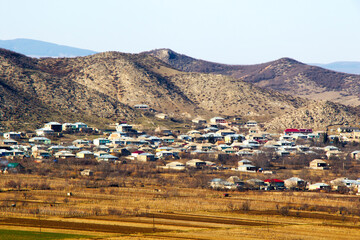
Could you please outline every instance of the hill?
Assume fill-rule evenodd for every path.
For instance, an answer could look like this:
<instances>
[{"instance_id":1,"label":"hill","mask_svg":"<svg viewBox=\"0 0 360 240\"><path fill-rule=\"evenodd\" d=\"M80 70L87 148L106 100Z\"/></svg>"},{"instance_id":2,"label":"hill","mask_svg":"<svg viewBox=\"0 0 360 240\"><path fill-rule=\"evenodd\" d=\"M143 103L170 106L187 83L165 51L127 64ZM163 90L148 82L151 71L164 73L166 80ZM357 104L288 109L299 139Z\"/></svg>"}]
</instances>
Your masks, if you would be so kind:
<instances>
[{"instance_id":1,"label":"hill","mask_svg":"<svg viewBox=\"0 0 360 240\"><path fill-rule=\"evenodd\" d=\"M269 123L268 128L277 128L276 124L271 124L271 120L283 116L290 122L295 118L300 120L296 121L298 127L323 127L337 120L335 116L327 115L326 111L319 115L305 116L297 109L306 109L311 111L318 105L312 101L257 87L250 83L228 76L217 74L191 73L183 72L173 68L168 64L152 56L145 54L128 54L116 52L106 52L84 57L70 58L45 58L41 59L31 58L17 53L2 49L0 53L0 83L2 94L0 100L0 107L3 123L13 120L24 124L38 118L42 121L89 120L98 122L117 121L124 119L130 120L142 116L141 112L133 109L134 104L148 104L154 111L168 113L171 117L189 119L200 115L204 117L223 116L240 116L246 119L254 118ZM334 103L329 108L338 110L338 115L346 116L349 122L356 122L357 112L352 108L347 108Z\"/></svg>"},{"instance_id":2,"label":"hill","mask_svg":"<svg viewBox=\"0 0 360 240\"><path fill-rule=\"evenodd\" d=\"M30 39L26 39L18 38L20 39L8 40L0 40L0 48L2 48L17 52L28 56L37 57L70 57L85 56L97 53L94 51L83 49L60 45L48 42Z\"/></svg>"},{"instance_id":3,"label":"hill","mask_svg":"<svg viewBox=\"0 0 360 240\"><path fill-rule=\"evenodd\" d=\"M195 59L175 52L169 49L158 49L143 53L154 56L182 71L191 72L211 73L228 75L246 82L252 83L257 86L278 91L295 96L303 97L316 100L327 100L353 106L360 106L360 75L341 73L305 64L289 58L284 58L274 61L266 63L253 65L229 65L216 63Z\"/></svg>"}]
</instances>

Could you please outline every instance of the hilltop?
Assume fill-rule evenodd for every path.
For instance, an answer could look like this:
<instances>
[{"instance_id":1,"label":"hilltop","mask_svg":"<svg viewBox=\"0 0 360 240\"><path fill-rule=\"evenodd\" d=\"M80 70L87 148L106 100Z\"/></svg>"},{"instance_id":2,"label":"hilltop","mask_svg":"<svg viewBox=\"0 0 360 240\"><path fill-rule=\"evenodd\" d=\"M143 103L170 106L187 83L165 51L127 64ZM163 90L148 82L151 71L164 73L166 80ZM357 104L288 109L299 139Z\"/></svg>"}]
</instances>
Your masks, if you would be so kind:
<instances>
[{"instance_id":1,"label":"hilltop","mask_svg":"<svg viewBox=\"0 0 360 240\"><path fill-rule=\"evenodd\" d=\"M360 88L358 83L360 80L360 75L341 73L305 64L289 58L283 58L270 62L253 65L229 65L210 62L192 58L188 56L177 53L169 49L159 49L142 53L154 56L169 64L175 68L187 72L191 72L212 73L226 75L254 84L257 86L282 92L286 94L317 100L327 100L353 106L360 106Z\"/></svg>"},{"instance_id":2,"label":"hilltop","mask_svg":"<svg viewBox=\"0 0 360 240\"><path fill-rule=\"evenodd\" d=\"M199 116L208 117L219 116L240 116L246 119L258 119L267 123L268 128L280 128L277 122L272 125L271 120L284 118L300 127L323 127L338 120L336 116L345 116L349 123L356 121L357 115L355 109L337 104L328 105L329 109L336 109L337 115L329 115L325 112L318 112L312 116L304 114L307 111L297 111L301 109L312 111L319 105L313 101L287 95L268 89L263 89L252 84L233 77L220 74L190 73L181 71L162 61L148 54L130 54L115 52L106 52L84 57L68 58L30 58L17 53L2 49L0 53L0 89L2 93L0 100L0 107L3 123L12 120L23 123L32 121L34 117L43 121L74 119L80 120L84 119L101 122L106 121L118 121L122 119L132 120L142 115L141 111L136 110L132 107L137 104L148 104L154 111L166 113L175 118L190 119Z\"/></svg>"}]
</instances>

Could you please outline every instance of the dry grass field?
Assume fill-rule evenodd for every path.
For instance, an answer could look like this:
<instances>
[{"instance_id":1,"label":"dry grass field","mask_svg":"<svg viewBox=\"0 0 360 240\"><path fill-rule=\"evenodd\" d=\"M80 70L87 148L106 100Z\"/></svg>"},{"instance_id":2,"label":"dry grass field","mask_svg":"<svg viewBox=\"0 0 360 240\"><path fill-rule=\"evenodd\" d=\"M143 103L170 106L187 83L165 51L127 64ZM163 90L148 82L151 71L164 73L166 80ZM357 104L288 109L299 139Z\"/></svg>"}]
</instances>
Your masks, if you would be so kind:
<instances>
[{"instance_id":1,"label":"dry grass field","mask_svg":"<svg viewBox=\"0 0 360 240\"><path fill-rule=\"evenodd\" d=\"M123 186L92 188L84 186L84 178L73 179L22 174L10 175L1 175L0 182L1 189L0 196L0 229L8 231L1 236L13 236L8 239L34 239L36 233L37 239L189 239L360 239L360 225L359 220L360 200L359 196L316 192L263 192L259 191L229 192L229 197L224 197L224 192L200 188L188 188L171 184L155 185L152 179L143 178L137 182L124 182ZM6 187L8 181L21 181L23 185L16 189ZM51 189L45 190L37 190L30 188L35 183L43 183ZM23 231L29 234L26 238ZM54 235L43 235L54 232ZM170 178L173 173L167 173Z\"/></svg>"}]
</instances>

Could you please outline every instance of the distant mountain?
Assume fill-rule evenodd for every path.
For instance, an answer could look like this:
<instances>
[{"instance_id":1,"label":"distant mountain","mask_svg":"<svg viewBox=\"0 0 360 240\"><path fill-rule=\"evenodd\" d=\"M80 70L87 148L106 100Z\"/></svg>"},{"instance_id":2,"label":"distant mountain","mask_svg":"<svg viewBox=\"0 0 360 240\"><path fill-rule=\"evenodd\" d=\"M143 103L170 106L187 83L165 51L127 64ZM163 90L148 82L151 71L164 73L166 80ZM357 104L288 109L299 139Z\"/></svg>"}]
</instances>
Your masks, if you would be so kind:
<instances>
[{"instance_id":1,"label":"distant mountain","mask_svg":"<svg viewBox=\"0 0 360 240\"><path fill-rule=\"evenodd\" d=\"M320 129L334 123L356 123L359 114L354 108L328 102L317 102L284 94L268 89L264 89L230 76L218 74L190 73L180 71L173 68L168 64L152 56L145 54L128 54L116 52L106 52L84 57L68 58L32 58L4 49L0 49L0 124L27 124L36 122L82 120L102 121L101 119L112 121L129 120L139 119L143 112L132 107L136 104L147 104L156 111L166 113L175 118L190 119L200 115L209 118L215 116L240 116L246 119L258 120L265 124L268 129L282 129L286 127L306 127ZM148 123L153 127L154 123L150 119ZM151 117L151 113L147 113L146 118Z\"/></svg>"},{"instance_id":2,"label":"distant mountain","mask_svg":"<svg viewBox=\"0 0 360 240\"><path fill-rule=\"evenodd\" d=\"M209 73L227 75L243 81L255 84L257 86L282 92L286 94L318 100L327 100L353 106L360 106L360 75L342 73L329 70L319 67L308 65L289 58L283 58L270 62L253 65L230 65L215 63L197 59L181 54L175 52L169 49L157 49L142 53L144 54L151 55L167 63L180 71L192 72Z\"/></svg>"},{"instance_id":3,"label":"distant mountain","mask_svg":"<svg viewBox=\"0 0 360 240\"><path fill-rule=\"evenodd\" d=\"M8 40L0 40L0 48L2 48L17 52L28 56L35 57L70 57L85 56L97 53L94 51L83 49L66 46L37 40L28 39L24 39L18 38L20 39Z\"/></svg>"},{"instance_id":4,"label":"distant mountain","mask_svg":"<svg viewBox=\"0 0 360 240\"><path fill-rule=\"evenodd\" d=\"M352 74L360 74L360 62L348 61L343 61L339 62L335 62L327 64L310 64L312 65L321 67L327 69L340 72Z\"/></svg>"}]
</instances>

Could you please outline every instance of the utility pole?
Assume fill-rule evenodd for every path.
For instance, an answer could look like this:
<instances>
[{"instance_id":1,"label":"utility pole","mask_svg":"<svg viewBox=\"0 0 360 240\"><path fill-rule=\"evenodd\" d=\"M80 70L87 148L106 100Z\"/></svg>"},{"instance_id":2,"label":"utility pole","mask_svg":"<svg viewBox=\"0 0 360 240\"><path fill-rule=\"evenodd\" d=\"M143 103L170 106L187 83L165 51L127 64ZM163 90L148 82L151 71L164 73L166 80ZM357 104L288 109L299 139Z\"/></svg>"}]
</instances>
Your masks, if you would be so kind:
<instances>
[{"instance_id":1,"label":"utility pole","mask_svg":"<svg viewBox=\"0 0 360 240\"><path fill-rule=\"evenodd\" d=\"M154 213L153 216L153 232L155 232L155 222Z\"/></svg>"},{"instance_id":2,"label":"utility pole","mask_svg":"<svg viewBox=\"0 0 360 240\"><path fill-rule=\"evenodd\" d=\"M36 209L36 213L38 217L39 223L39 230L41 234L41 221L40 216L41 218L40 213L40 209Z\"/></svg>"}]
</instances>

